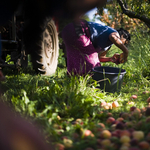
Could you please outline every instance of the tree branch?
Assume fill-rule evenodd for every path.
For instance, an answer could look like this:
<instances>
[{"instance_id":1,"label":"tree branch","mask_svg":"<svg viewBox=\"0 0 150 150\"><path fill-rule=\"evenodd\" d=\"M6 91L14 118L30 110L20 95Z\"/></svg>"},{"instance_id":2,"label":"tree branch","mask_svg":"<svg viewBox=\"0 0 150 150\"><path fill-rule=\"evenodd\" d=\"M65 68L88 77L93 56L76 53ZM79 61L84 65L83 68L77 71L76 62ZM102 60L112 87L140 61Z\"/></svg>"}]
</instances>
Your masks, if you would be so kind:
<instances>
[{"instance_id":1,"label":"tree branch","mask_svg":"<svg viewBox=\"0 0 150 150\"><path fill-rule=\"evenodd\" d=\"M124 4L122 0L117 0L117 1L119 4L121 8L123 13L127 15L128 17L132 18L136 18L141 20L141 21L145 22L148 27L150 28L150 18L147 17L143 15L141 15L127 9Z\"/></svg>"}]
</instances>

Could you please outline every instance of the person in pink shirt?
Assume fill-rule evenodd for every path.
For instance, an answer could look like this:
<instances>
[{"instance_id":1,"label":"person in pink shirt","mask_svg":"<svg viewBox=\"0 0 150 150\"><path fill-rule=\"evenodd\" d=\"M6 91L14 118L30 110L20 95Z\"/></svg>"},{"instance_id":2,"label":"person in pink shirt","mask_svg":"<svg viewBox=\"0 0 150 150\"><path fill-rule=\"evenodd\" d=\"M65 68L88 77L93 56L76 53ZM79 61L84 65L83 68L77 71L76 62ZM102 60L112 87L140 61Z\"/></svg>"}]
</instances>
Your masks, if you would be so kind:
<instances>
[{"instance_id":1,"label":"person in pink shirt","mask_svg":"<svg viewBox=\"0 0 150 150\"><path fill-rule=\"evenodd\" d=\"M126 63L128 55L128 50L125 44L129 42L130 38L130 34L125 30L121 28L120 30L116 30L110 27L100 24L92 22L88 22L84 20L77 20L76 22L72 22L65 26L61 33L62 38L65 45L65 49L67 54L67 68L68 74L80 75L84 75L90 72L92 68L99 66L101 66L101 62L112 62L117 64L117 54L115 54L111 57L106 57L106 54L113 44L114 44L118 47L123 51L124 60Z\"/></svg>"}]
</instances>

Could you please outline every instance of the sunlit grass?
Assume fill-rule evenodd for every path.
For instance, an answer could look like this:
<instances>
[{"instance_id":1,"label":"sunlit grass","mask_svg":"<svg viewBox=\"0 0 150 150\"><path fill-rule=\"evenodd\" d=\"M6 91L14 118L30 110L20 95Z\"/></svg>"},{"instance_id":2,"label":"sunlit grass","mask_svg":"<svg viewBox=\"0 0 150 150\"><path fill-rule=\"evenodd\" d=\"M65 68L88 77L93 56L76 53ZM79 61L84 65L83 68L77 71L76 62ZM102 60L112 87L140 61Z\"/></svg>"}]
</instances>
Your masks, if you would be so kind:
<instances>
[{"instance_id":1,"label":"sunlit grass","mask_svg":"<svg viewBox=\"0 0 150 150\"><path fill-rule=\"evenodd\" d=\"M80 76L68 76L64 58L61 50L60 52L59 63L57 70L55 74L51 76L46 76L36 75L33 70L31 66L25 70L21 69L19 72L15 72L8 69L4 70L4 74L6 75L6 81L2 82L0 86L3 92L1 96L3 100L9 102L15 110L25 116L29 116L43 127L44 132L49 136L53 136L57 142L61 140L59 136L54 129L55 129L54 124L62 125L64 129L63 132L67 135L71 136L74 131L79 129L73 127L71 124L78 118L82 118L84 121L84 129L88 128L92 129L96 123L105 121L107 113L110 112L117 118L121 112L128 112L130 107L133 106L140 108L147 106L146 98L150 97L150 93L143 94L144 91L150 91L150 47L149 49L150 41L150 37L147 35L142 35L134 34L132 38L131 42L128 48L130 52L129 54L128 61L124 64L116 65L112 63L103 63L102 66L110 66L122 68L126 70L126 74L125 74L122 87L120 93L106 93L97 88L97 82L93 80L90 75L84 77ZM104 101L110 103L114 101L118 101L120 107L115 109L105 110L100 107L100 103ZM110 51L108 55L111 56L116 52L123 53L114 46L113 46ZM134 94L138 96L138 98L134 100L129 99ZM128 101L132 101L131 105ZM62 118L59 120L58 118Z\"/></svg>"}]
</instances>

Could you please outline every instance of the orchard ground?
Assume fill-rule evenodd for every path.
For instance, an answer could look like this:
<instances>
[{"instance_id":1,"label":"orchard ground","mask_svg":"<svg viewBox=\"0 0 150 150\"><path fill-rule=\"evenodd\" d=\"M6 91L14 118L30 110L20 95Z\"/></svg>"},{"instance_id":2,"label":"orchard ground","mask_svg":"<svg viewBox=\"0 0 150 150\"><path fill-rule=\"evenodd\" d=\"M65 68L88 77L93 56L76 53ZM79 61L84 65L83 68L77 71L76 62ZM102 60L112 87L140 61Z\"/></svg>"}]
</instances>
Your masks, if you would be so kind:
<instances>
[{"instance_id":1,"label":"orchard ground","mask_svg":"<svg viewBox=\"0 0 150 150\"><path fill-rule=\"evenodd\" d=\"M122 68L126 70L121 91L113 94L104 92L96 88L97 82L92 80L90 76L82 77L73 76L69 78L66 74L65 60L61 49L60 48L59 63L56 74L48 77L45 76L35 75L31 66L24 70L17 72L12 71L6 68L3 71L6 77L6 80L0 84L2 91L1 98L10 105L18 112L25 117L30 117L36 124L40 125L46 141L48 142L50 138L58 150L116 150L139 150L150 149L150 102L150 37L149 35L133 33L130 45L128 46L130 53L129 51L128 63L117 65L110 63L103 63L102 65ZM114 45L108 55L112 55L116 52L121 53Z\"/></svg>"}]
</instances>

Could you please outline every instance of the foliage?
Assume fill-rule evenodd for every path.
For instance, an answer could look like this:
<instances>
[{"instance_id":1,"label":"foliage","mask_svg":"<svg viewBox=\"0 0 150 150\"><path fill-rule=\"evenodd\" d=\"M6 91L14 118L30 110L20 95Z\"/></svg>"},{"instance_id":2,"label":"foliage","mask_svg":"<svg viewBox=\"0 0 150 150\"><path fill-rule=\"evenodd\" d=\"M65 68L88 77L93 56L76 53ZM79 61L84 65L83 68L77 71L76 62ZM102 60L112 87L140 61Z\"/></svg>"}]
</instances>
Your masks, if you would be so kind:
<instances>
[{"instance_id":1,"label":"foliage","mask_svg":"<svg viewBox=\"0 0 150 150\"><path fill-rule=\"evenodd\" d=\"M114 0L116 1L111 1L107 2L104 8L98 8L98 15L99 13L101 17L101 21L114 28L118 28L122 27L126 29L127 30L132 31L136 28L142 28L142 30L148 31L147 26L149 27L150 21L150 2L147 0L143 1L125 0L126 1L118 0ZM120 3L124 6L124 10L122 9L121 8ZM106 9L107 9L107 11L103 11Z\"/></svg>"}]
</instances>

